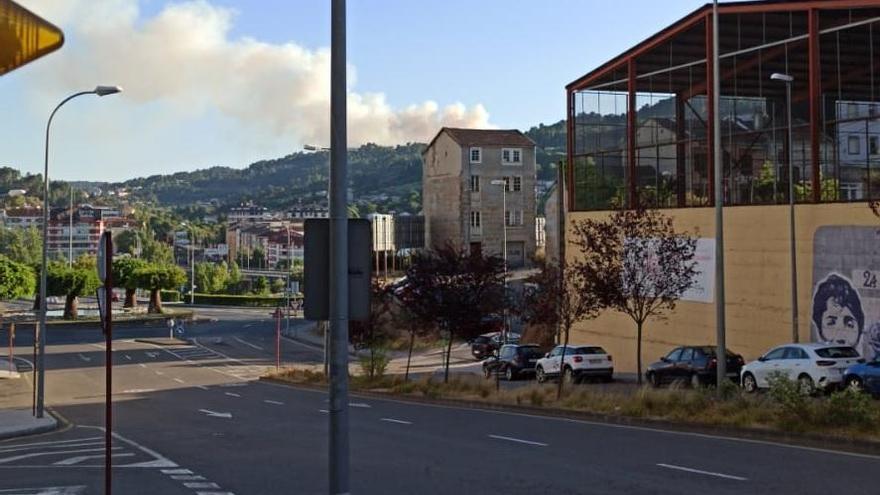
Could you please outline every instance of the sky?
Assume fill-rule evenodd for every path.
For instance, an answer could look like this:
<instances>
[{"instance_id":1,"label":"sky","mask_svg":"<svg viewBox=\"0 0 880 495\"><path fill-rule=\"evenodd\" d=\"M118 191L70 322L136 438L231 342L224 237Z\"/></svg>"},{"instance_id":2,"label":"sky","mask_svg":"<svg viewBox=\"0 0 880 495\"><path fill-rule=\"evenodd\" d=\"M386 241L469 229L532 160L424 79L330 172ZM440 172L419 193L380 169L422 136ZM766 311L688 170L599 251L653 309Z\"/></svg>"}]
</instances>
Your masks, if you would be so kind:
<instances>
[{"instance_id":1,"label":"sky","mask_svg":"<svg viewBox=\"0 0 880 495\"><path fill-rule=\"evenodd\" d=\"M217 166L242 168L257 160L278 158L299 150L306 144L329 146L330 0L15 0L64 30L66 41L61 49L0 78L0 164L32 173L42 172L45 122L53 107L67 95L100 84L121 85L125 92L102 98L87 95L68 102L52 123L49 177L70 180L110 181ZM367 142L389 145L428 140L443 126L527 129L536 124L560 121L565 115L565 85L704 4L696 0L544 0L348 0L347 15L349 140L352 147Z\"/></svg>"}]
</instances>

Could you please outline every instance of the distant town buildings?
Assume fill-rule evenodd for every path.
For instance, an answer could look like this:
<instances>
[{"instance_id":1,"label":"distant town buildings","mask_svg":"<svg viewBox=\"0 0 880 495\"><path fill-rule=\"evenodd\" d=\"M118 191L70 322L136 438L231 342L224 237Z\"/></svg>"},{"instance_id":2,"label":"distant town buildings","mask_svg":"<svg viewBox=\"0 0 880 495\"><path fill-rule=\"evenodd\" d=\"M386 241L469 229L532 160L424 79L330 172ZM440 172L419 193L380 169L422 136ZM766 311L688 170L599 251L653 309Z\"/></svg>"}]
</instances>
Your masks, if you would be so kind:
<instances>
[{"instance_id":1,"label":"distant town buildings","mask_svg":"<svg viewBox=\"0 0 880 495\"><path fill-rule=\"evenodd\" d=\"M535 143L518 130L490 130L442 128L423 153L423 209L425 218L427 247L439 247L448 242L478 252L501 255L504 235L506 228L508 267L521 267L529 263L535 253L536 178Z\"/></svg>"}]
</instances>

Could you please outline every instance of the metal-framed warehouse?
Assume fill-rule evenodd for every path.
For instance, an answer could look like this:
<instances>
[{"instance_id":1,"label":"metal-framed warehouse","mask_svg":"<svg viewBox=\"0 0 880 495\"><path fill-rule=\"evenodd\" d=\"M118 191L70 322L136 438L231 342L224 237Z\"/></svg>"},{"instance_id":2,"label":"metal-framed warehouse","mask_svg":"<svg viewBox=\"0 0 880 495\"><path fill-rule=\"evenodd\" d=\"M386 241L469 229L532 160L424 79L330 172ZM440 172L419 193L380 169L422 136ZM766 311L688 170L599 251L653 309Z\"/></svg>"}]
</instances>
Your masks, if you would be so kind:
<instances>
[{"instance_id":1,"label":"metal-framed warehouse","mask_svg":"<svg viewBox=\"0 0 880 495\"><path fill-rule=\"evenodd\" d=\"M705 5L568 85L567 90L568 159L567 176L570 211L602 210L635 206L676 208L713 206L713 140L722 140L725 205L783 204L788 202L788 146L792 147L796 201L803 203L863 201L880 197L880 0L763 0L720 4L719 9L719 33L721 88L719 109L712 106L712 5ZM769 78L774 72L792 75L792 143L787 136L785 84ZM714 136L711 123L718 112L721 120L721 136Z\"/></svg>"}]
</instances>

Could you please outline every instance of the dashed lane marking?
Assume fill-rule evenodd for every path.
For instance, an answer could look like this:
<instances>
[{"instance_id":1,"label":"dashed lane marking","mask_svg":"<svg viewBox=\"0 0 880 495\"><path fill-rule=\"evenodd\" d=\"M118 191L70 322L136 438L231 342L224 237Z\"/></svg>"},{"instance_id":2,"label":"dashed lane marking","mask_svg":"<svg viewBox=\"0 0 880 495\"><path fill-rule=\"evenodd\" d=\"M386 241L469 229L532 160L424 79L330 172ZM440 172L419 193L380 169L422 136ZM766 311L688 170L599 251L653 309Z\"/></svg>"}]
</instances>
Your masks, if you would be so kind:
<instances>
[{"instance_id":1,"label":"dashed lane marking","mask_svg":"<svg viewBox=\"0 0 880 495\"><path fill-rule=\"evenodd\" d=\"M395 419L391 418L381 418L380 421L382 421L391 423L407 425L411 425L413 423L409 421Z\"/></svg>"},{"instance_id":2,"label":"dashed lane marking","mask_svg":"<svg viewBox=\"0 0 880 495\"><path fill-rule=\"evenodd\" d=\"M703 475L738 481L747 481L748 479L744 477L737 476L714 472L674 465L659 463L656 466L668 469Z\"/></svg>"},{"instance_id":3,"label":"dashed lane marking","mask_svg":"<svg viewBox=\"0 0 880 495\"><path fill-rule=\"evenodd\" d=\"M225 392L226 397L227 396L239 398L241 397L241 395L236 393L229 392Z\"/></svg>"},{"instance_id":4,"label":"dashed lane marking","mask_svg":"<svg viewBox=\"0 0 880 495\"><path fill-rule=\"evenodd\" d=\"M195 489L218 489L221 487L217 483L211 482L184 482L183 485L188 488Z\"/></svg>"},{"instance_id":5,"label":"dashed lane marking","mask_svg":"<svg viewBox=\"0 0 880 495\"><path fill-rule=\"evenodd\" d=\"M267 399L262 402L275 405L284 405L284 403L279 401L271 400L270 400Z\"/></svg>"},{"instance_id":6,"label":"dashed lane marking","mask_svg":"<svg viewBox=\"0 0 880 495\"><path fill-rule=\"evenodd\" d=\"M533 441L520 439L517 438L490 434L488 437L490 438L512 442L535 446L540 446L545 447L549 445L546 443Z\"/></svg>"}]
</instances>

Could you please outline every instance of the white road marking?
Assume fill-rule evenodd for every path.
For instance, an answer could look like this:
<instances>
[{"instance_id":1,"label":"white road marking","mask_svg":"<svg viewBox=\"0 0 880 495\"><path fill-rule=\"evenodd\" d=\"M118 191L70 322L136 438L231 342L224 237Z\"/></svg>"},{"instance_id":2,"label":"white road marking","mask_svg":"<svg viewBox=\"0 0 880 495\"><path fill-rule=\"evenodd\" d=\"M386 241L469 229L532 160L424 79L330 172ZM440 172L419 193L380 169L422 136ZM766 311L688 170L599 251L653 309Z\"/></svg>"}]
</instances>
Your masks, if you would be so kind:
<instances>
[{"instance_id":1,"label":"white road marking","mask_svg":"<svg viewBox=\"0 0 880 495\"><path fill-rule=\"evenodd\" d=\"M94 440L99 441L103 439L100 435L95 437L90 437L77 439L42 442L26 443L0 447L0 452L18 450L24 447L41 446L63 446L63 444L67 444L85 442Z\"/></svg>"},{"instance_id":2,"label":"white road marking","mask_svg":"<svg viewBox=\"0 0 880 495\"><path fill-rule=\"evenodd\" d=\"M211 482L186 482L183 483L185 487L193 489L218 489L221 487L217 483Z\"/></svg>"},{"instance_id":3,"label":"white road marking","mask_svg":"<svg viewBox=\"0 0 880 495\"><path fill-rule=\"evenodd\" d=\"M198 388L202 390L209 390L209 388L203 385L196 385L196 388Z\"/></svg>"},{"instance_id":4,"label":"white road marking","mask_svg":"<svg viewBox=\"0 0 880 495\"><path fill-rule=\"evenodd\" d=\"M329 411L325 409L319 409L318 411L321 413L329 413Z\"/></svg>"},{"instance_id":5,"label":"white road marking","mask_svg":"<svg viewBox=\"0 0 880 495\"><path fill-rule=\"evenodd\" d=\"M121 392L121 394L130 394L145 393L149 393L154 392L157 390L155 389L147 388L149 389L128 389Z\"/></svg>"},{"instance_id":6,"label":"white road marking","mask_svg":"<svg viewBox=\"0 0 880 495\"><path fill-rule=\"evenodd\" d=\"M100 448L59 451L43 452L38 452L3 458L0 458L0 464L8 463L23 459L44 456L64 454L84 453L97 452L103 452L105 448L101 447ZM112 449L118 449L122 447L112 447Z\"/></svg>"},{"instance_id":7,"label":"white road marking","mask_svg":"<svg viewBox=\"0 0 880 495\"><path fill-rule=\"evenodd\" d=\"M737 476L714 472L707 471L691 468L680 466L658 463L657 466L669 469L704 475L739 481L747 481L747 478Z\"/></svg>"},{"instance_id":8,"label":"white road marking","mask_svg":"<svg viewBox=\"0 0 880 495\"><path fill-rule=\"evenodd\" d=\"M544 447L549 445L545 443L526 440L503 436L497 435L488 435L488 437L495 439L502 440L529 445L540 446Z\"/></svg>"},{"instance_id":9,"label":"white road marking","mask_svg":"<svg viewBox=\"0 0 880 495\"><path fill-rule=\"evenodd\" d=\"M240 394L229 392L225 392L225 395L232 397L240 398L241 396Z\"/></svg>"},{"instance_id":10,"label":"white road marking","mask_svg":"<svg viewBox=\"0 0 880 495\"><path fill-rule=\"evenodd\" d=\"M126 354L125 356L124 354L125 359L130 360L132 360L131 356Z\"/></svg>"},{"instance_id":11,"label":"white road marking","mask_svg":"<svg viewBox=\"0 0 880 495\"><path fill-rule=\"evenodd\" d=\"M364 403L350 403L349 405L350 407L361 408L370 408L372 407L368 404Z\"/></svg>"},{"instance_id":12,"label":"white road marking","mask_svg":"<svg viewBox=\"0 0 880 495\"><path fill-rule=\"evenodd\" d=\"M174 381L178 383L183 384L185 383L185 381L179 378L173 378Z\"/></svg>"},{"instance_id":13,"label":"white road marking","mask_svg":"<svg viewBox=\"0 0 880 495\"><path fill-rule=\"evenodd\" d=\"M143 363L138 363L140 367L145 368L147 368L147 365Z\"/></svg>"},{"instance_id":14,"label":"white road marking","mask_svg":"<svg viewBox=\"0 0 880 495\"><path fill-rule=\"evenodd\" d=\"M232 337L237 341L241 343L257 350L263 351L264 349L261 347L257 345L248 342L236 336Z\"/></svg>"},{"instance_id":15,"label":"white road marking","mask_svg":"<svg viewBox=\"0 0 880 495\"><path fill-rule=\"evenodd\" d=\"M230 419L232 418L232 414L227 412L226 413L222 413L209 410L205 409L199 409L199 411L209 416L210 417L217 417L221 418Z\"/></svg>"},{"instance_id":16,"label":"white road marking","mask_svg":"<svg viewBox=\"0 0 880 495\"><path fill-rule=\"evenodd\" d=\"M158 357L159 353L157 352L153 352L147 351L146 354L149 357L154 359Z\"/></svg>"},{"instance_id":17,"label":"white road marking","mask_svg":"<svg viewBox=\"0 0 880 495\"><path fill-rule=\"evenodd\" d=\"M111 432L113 438L130 445L140 450L146 454L153 457L153 460L118 466L120 467L133 468L175 468L179 466L174 462L155 451L127 438L123 437L115 432ZM96 429L100 431L105 431L103 427L81 425L77 425L76 428L81 428Z\"/></svg>"},{"instance_id":18,"label":"white road marking","mask_svg":"<svg viewBox=\"0 0 880 495\"><path fill-rule=\"evenodd\" d=\"M209 492L199 491L195 493L197 494L195 495L234 495L234 493L232 492L221 492L213 491Z\"/></svg>"},{"instance_id":19,"label":"white road marking","mask_svg":"<svg viewBox=\"0 0 880 495\"><path fill-rule=\"evenodd\" d=\"M92 455L78 456L69 458L53 463L54 466L67 466L77 464L83 461L93 459L103 459L105 455L102 454L98 455ZM120 453L118 454L111 454L111 458L126 457L132 457L136 455L133 453Z\"/></svg>"},{"instance_id":20,"label":"white road marking","mask_svg":"<svg viewBox=\"0 0 880 495\"><path fill-rule=\"evenodd\" d=\"M79 353L78 355L80 359L84 361L85 362L89 362L93 359L92 358L84 355L85 354Z\"/></svg>"},{"instance_id":21,"label":"white road marking","mask_svg":"<svg viewBox=\"0 0 880 495\"><path fill-rule=\"evenodd\" d=\"M263 402L270 404L279 405L284 405L284 403L282 402L271 400L264 400Z\"/></svg>"},{"instance_id":22,"label":"white road marking","mask_svg":"<svg viewBox=\"0 0 880 495\"><path fill-rule=\"evenodd\" d=\"M75 486L66 486L44 487L23 488L9 489L0 489L0 494L31 495L76 495L84 493L87 487L82 485Z\"/></svg>"},{"instance_id":23,"label":"white road marking","mask_svg":"<svg viewBox=\"0 0 880 495\"><path fill-rule=\"evenodd\" d=\"M251 324L247 324L243 325L243 328L249 328L253 326L255 324L249 323Z\"/></svg>"},{"instance_id":24,"label":"white road marking","mask_svg":"<svg viewBox=\"0 0 880 495\"><path fill-rule=\"evenodd\" d=\"M192 471L188 469L163 469L160 471L164 474L172 475L183 474L192 474Z\"/></svg>"},{"instance_id":25,"label":"white road marking","mask_svg":"<svg viewBox=\"0 0 880 495\"><path fill-rule=\"evenodd\" d=\"M391 418L381 418L380 421L382 421L399 424L410 425L413 423L409 421L395 419Z\"/></svg>"},{"instance_id":26,"label":"white road marking","mask_svg":"<svg viewBox=\"0 0 880 495\"><path fill-rule=\"evenodd\" d=\"M172 475L171 478L175 480L182 481L203 481L207 479L204 476L196 475Z\"/></svg>"}]
</instances>

